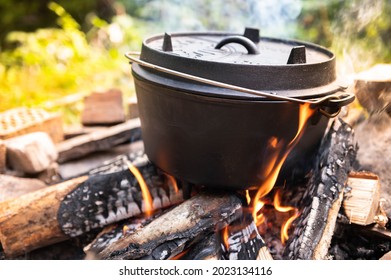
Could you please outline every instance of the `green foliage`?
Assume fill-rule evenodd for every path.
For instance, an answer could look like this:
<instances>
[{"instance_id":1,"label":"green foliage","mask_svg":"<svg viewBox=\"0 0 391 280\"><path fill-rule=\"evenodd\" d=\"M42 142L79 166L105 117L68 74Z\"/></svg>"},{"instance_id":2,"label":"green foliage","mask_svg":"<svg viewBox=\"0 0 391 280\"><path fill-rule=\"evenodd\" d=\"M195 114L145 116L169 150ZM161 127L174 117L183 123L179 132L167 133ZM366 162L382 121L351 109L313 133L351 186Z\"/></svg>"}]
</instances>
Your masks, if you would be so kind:
<instances>
[{"instance_id":1,"label":"green foliage","mask_svg":"<svg viewBox=\"0 0 391 280\"><path fill-rule=\"evenodd\" d=\"M103 90L114 87L122 89L126 96L131 96L130 68L122 54L135 44L140 45L141 40L133 20L126 15L114 19L110 24L94 16L93 27L87 35L81 31L80 26L68 12L58 4L51 2L48 7L57 15L60 28L51 28L39 29L32 33L15 31L8 34L6 38L8 44L16 46L0 53L0 75L1 79L0 90L0 111L20 106L45 106L47 101L61 98L67 95L80 92L88 93L94 90ZM66 111L66 122L73 122L81 106L75 105L72 112Z\"/></svg>"}]
</instances>

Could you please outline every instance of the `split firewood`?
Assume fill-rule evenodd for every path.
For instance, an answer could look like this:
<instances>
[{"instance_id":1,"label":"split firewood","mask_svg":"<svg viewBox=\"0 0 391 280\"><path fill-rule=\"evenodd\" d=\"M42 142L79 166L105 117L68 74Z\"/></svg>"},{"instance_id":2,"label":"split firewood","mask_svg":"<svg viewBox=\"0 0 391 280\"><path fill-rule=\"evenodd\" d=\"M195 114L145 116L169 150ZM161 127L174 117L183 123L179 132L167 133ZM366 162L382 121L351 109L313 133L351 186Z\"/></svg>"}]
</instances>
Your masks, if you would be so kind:
<instances>
[{"instance_id":1,"label":"split firewood","mask_svg":"<svg viewBox=\"0 0 391 280\"><path fill-rule=\"evenodd\" d=\"M122 92L117 89L112 89L105 92L94 92L84 98L84 108L82 112L81 121L83 125L112 125L124 122L125 120L125 112L124 110Z\"/></svg>"},{"instance_id":2,"label":"split firewood","mask_svg":"<svg viewBox=\"0 0 391 280\"><path fill-rule=\"evenodd\" d=\"M137 97L135 96L134 96L128 99L128 118L132 119L133 118L138 118L139 116L138 105L137 101Z\"/></svg>"},{"instance_id":3,"label":"split firewood","mask_svg":"<svg viewBox=\"0 0 391 280\"><path fill-rule=\"evenodd\" d=\"M131 141L134 133L139 134L140 124L139 119L133 119L120 124L108 128L103 130L94 131L88 134L74 137L57 144L57 150L59 155L58 162L61 163L82 157L94 152L108 150L120 144Z\"/></svg>"},{"instance_id":4,"label":"split firewood","mask_svg":"<svg viewBox=\"0 0 391 280\"><path fill-rule=\"evenodd\" d=\"M379 211L380 195L380 184L378 176L369 172L350 172L347 183L347 190L348 192L343 202L343 208L346 215L351 223L362 225L368 225L376 222L375 219Z\"/></svg>"},{"instance_id":5,"label":"split firewood","mask_svg":"<svg viewBox=\"0 0 391 280\"><path fill-rule=\"evenodd\" d=\"M101 259L169 259L180 253L193 244L201 240L207 235L213 232L220 230L242 215L242 205L241 201L236 195L226 192L224 193L204 193L196 195L180 204L174 208L154 220L142 228L129 235L127 235L110 245L97 255Z\"/></svg>"},{"instance_id":6,"label":"split firewood","mask_svg":"<svg viewBox=\"0 0 391 280\"><path fill-rule=\"evenodd\" d=\"M391 150L389 144L391 140L391 116L384 112L382 112L371 116L355 127L355 134L359 148L357 154L358 170L368 170L378 176L381 187L380 192L380 197L385 199L384 205L384 209L388 217L391 217L391 174L389 167L391 164Z\"/></svg>"},{"instance_id":7,"label":"split firewood","mask_svg":"<svg viewBox=\"0 0 391 280\"><path fill-rule=\"evenodd\" d=\"M356 155L356 147L354 141L354 133L350 126L337 118L333 123L322 141L314 168L305 194L297 208L301 209L301 215L294 223L295 228L293 233L288 240L284 254L287 259L326 259L331 240L339 211L341 206L346 183Z\"/></svg>"},{"instance_id":8,"label":"split firewood","mask_svg":"<svg viewBox=\"0 0 391 280\"><path fill-rule=\"evenodd\" d=\"M36 174L43 171L47 168L54 162L57 160L58 154L54 144L52 140L48 134L44 132L33 132L5 140L7 151L7 163L12 169L31 174Z\"/></svg>"},{"instance_id":9,"label":"split firewood","mask_svg":"<svg viewBox=\"0 0 391 280\"><path fill-rule=\"evenodd\" d=\"M122 170L114 172L109 169L108 173L93 174L77 178L4 202L0 204L0 240L6 256L14 256L73 237L79 236L94 229L102 228L110 224L139 214L146 211L145 204L138 180L128 169L128 165L122 165ZM181 198L181 193L170 185L165 184L165 174L158 174L155 166L144 160L140 160L141 167L136 165L147 183L153 201L152 209L159 209L177 203Z\"/></svg>"},{"instance_id":10,"label":"split firewood","mask_svg":"<svg viewBox=\"0 0 391 280\"><path fill-rule=\"evenodd\" d=\"M40 180L36 179L28 178L23 178L2 174L0 177L0 202L13 199L20 196L37 190L42 189L48 186Z\"/></svg>"}]
</instances>

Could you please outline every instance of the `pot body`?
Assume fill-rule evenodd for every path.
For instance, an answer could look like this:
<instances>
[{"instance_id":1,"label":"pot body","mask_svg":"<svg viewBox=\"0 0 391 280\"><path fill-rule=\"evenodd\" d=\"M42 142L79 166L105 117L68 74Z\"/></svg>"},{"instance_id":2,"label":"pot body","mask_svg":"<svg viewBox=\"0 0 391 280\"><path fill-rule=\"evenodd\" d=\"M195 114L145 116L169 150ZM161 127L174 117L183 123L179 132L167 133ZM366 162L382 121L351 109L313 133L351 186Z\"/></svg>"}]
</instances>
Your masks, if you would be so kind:
<instances>
[{"instance_id":1,"label":"pot body","mask_svg":"<svg viewBox=\"0 0 391 280\"><path fill-rule=\"evenodd\" d=\"M266 179L270 171L270 164L275 163L284 157L284 153L290 151L289 144L297 133L299 122L299 111L300 105L296 103L280 101L254 101L212 97L189 90L193 88L197 89L198 85L182 87L183 81L176 81L168 77L148 71L137 65L132 65L133 74L138 102L142 133L146 153L151 161L164 171L179 179L193 184L232 189L244 189L261 185ZM282 173L285 177L292 173L294 167L309 160L320 143L328 123L328 119L317 112L312 118L304 131L303 135L290 153L283 167Z\"/></svg>"}]
</instances>

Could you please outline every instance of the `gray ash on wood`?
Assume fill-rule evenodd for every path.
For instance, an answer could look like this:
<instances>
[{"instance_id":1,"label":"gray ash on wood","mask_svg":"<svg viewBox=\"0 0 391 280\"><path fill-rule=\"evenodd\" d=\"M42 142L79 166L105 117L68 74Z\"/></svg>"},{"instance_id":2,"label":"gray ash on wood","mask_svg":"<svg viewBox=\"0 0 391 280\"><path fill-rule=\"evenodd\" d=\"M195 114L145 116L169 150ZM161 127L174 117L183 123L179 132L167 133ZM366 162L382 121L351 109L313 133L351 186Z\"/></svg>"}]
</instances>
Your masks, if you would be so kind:
<instances>
[{"instance_id":1,"label":"gray ash on wood","mask_svg":"<svg viewBox=\"0 0 391 280\"><path fill-rule=\"evenodd\" d=\"M256 225L252 217L249 213L245 213L242 217L238 219L228 226L228 239L226 242L228 248L225 248L224 244L222 244L223 250L222 258L232 260L256 260L260 254L260 250L264 247L267 248L265 242L259 233Z\"/></svg>"},{"instance_id":2,"label":"gray ash on wood","mask_svg":"<svg viewBox=\"0 0 391 280\"><path fill-rule=\"evenodd\" d=\"M109 224L131 217L135 216L145 211L143 208L143 200L139 184L137 180L124 164L127 159L121 158L114 162L99 169L90 172L92 175L64 198L60 206L58 213L58 220L64 233L72 237L77 236L96 228L101 228ZM141 164L134 161L143 176L149 188L151 194L154 200L154 208L158 209L169 203L170 191L167 187L165 187L163 174L158 172L155 166L139 157Z\"/></svg>"},{"instance_id":3,"label":"gray ash on wood","mask_svg":"<svg viewBox=\"0 0 391 280\"><path fill-rule=\"evenodd\" d=\"M237 196L231 193L211 193L205 192L192 197L155 219L144 227L130 235L125 236L109 246L99 253L98 257L102 259L159 259L159 260L172 258L199 241L203 239L212 232L218 231L242 215L242 202Z\"/></svg>"},{"instance_id":4,"label":"gray ash on wood","mask_svg":"<svg viewBox=\"0 0 391 280\"><path fill-rule=\"evenodd\" d=\"M354 143L354 134L352 128L341 120L336 119L331 126L321 144L318 156L309 181L307 190L298 208L301 209L301 216L293 223L294 231L285 248L284 257L287 259L312 259L316 258L319 250L325 251L318 246L328 246L320 242L328 243L322 239L328 234L327 230L332 231L335 221L328 221L330 213L337 202L340 198L345 186L345 182L355 160L357 147ZM327 223L331 223L331 227L327 229ZM323 251L320 255L323 255Z\"/></svg>"}]
</instances>

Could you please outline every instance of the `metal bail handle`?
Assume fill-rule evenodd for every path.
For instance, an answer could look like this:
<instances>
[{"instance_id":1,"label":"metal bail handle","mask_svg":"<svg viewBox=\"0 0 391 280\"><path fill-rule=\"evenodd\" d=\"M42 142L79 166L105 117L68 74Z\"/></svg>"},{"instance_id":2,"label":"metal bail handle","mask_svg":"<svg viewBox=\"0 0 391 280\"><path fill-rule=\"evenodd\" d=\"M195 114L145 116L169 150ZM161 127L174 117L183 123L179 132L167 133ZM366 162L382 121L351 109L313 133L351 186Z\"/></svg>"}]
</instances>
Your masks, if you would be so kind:
<instances>
[{"instance_id":1,"label":"metal bail handle","mask_svg":"<svg viewBox=\"0 0 391 280\"><path fill-rule=\"evenodd\" d=\"M221 40L215 47L215 49L220 49L227 44L232 43L237 43L245 47L248 52L248 54L259 54L259 51L257 46L254 42L247 38L242 36L231 36Z\"/></svg>"},{"instance_id":2,"label":"metal bail handle","mask_svg":"<svg viewBox=\"0 0 391 280\"><path fill-rule=\"evenodd\" d=\"M128 52L124 55L132 62L134 62L140 65L154 70L190 80L211 85L214 86L242 92L254 95L268 98L279 101L287 101L302 104L310 104L314 107L319 109L321 113L328 117L335 117L340 111L341 107L353 102L355 98L355 94L344 92L345 88L340 87L340 90L326 96L310 99L302 99L278 95L274 93L265 92L246 88L200 77L170 69L150 63L144 61L133 56L140 56L140 52Z\"/></svg>"}]
</instances>

